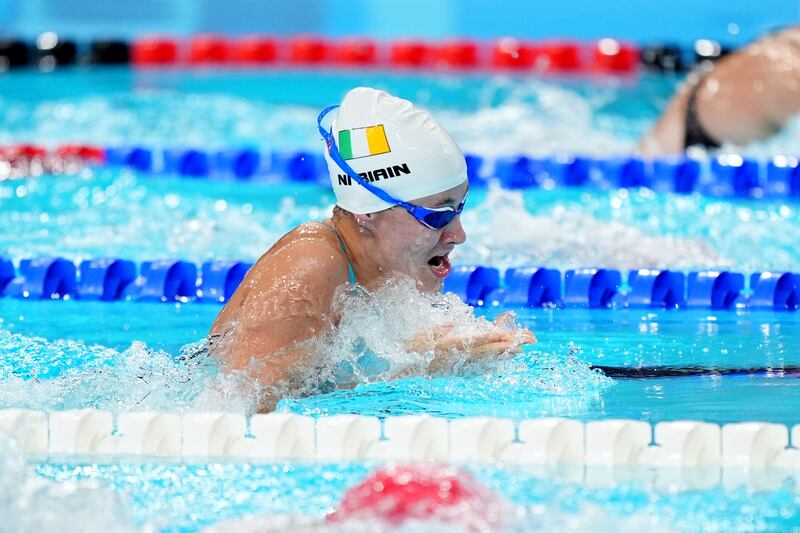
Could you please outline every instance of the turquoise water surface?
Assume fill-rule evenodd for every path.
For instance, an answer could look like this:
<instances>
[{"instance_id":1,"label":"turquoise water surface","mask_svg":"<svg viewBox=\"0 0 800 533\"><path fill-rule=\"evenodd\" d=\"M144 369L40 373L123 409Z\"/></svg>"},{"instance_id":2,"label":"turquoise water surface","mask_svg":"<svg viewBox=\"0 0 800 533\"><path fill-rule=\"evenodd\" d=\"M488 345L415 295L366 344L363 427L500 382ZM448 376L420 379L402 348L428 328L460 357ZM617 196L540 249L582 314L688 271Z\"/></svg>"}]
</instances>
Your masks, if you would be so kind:
<instances>
[{"instance_id":1,"label":"turquoise water surface","mask_svg":"<svg viewBox=\"0 0 800 533\"><path fill-rule=\"evenodd\" d=\"M144 72L75 69L45 75L31 72L0 77L0 143L32 141L53 145L64 142L221 148L253 146L266 150L321 149L313 123L320 107L337 101L352 85L379 85L431 107L466 150L489 156L573 152L604 155L629 152L679 80L652 76L635 80L540 79L517 76L388 75L377 72ZM633 310L518 309L518 321L535 332L540 342L508 361L466 367L447 377L420 376L391 381L363 379L354 389L285 397L277 409L312 415L359 413L380 416L425 413L451 418L472 415L512 417L565 416L578 419L633 418L650 422L696 418L717 423L757 420L793 425L800 422L793 407L800 404L800 316L796 313ZM472 190L462 221L469 239L453 256L455 263L513 266L704 269L800 271L800 216L797 202L657 194L647 189L604 191L585 189L506 191L492 187ZM0 254L15 260L52 254L74 260L112 256L138 261L175 257L196 262L227 258L254 262L280 236L302 222L327 218L334 200L329 190L313 184L180 179L102 167L70 175L0 182ZM128 302L24 301L0 297L0 406L48 410L91 407L119 412L148 409L178 412L193 409L253 410L253 391L223 377L218 362L205 355L201 344L220 308L214 304L161 304ZM87 524L152 525L163 531L191 531L220 520L256 513L324 515L370 465L277 465L140 463L48 460L20 466L14 451L0 449L0 516L26 517L17 531L55 530L66 516L83 516ZM481 480L526 510L523 525L555 527L570 519L577 530L783 530L798 526L796 489L779 474L766 474L765 491L712 481L708 489L677 493L659 488L647 472L610 489L591 488L565 479L545 480L520 469L474 468ZM423 306L404 310L389 296L374 303L396 313L360 331L367 338L398 334L392 319L437 318ZM800 137L792 126L783 136L740 150L758 155L789 153ZM19 479L58 482L26 497ZM389 348L383 355L397 365L406 354ZM502 309L477 310L480 317L494 318ZM71 482L97 482L76 488Z\"/></svg>"}]
</instances>

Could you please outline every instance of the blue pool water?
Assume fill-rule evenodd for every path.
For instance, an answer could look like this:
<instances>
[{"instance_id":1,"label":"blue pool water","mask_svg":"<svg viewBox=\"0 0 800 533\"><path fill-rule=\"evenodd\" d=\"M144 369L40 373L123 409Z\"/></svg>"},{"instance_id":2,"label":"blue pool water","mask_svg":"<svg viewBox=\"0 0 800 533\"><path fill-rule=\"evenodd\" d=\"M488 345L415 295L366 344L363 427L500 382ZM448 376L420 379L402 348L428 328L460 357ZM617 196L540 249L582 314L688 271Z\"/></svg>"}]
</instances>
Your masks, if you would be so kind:
<instances>
[{"instance_id":1,"label":"blue pool water","mask_svg":"<svg viewBox=\"0 0 800 533\"><path fill-rule=\"evenodd\" d=\"M650 76L637 81L366 73L242 72L132 72L128 70L63 71L45 75L26 73L0 77L0 141L143 143L155 146L256 147L269 150L320 149L313 122L319 107L336 101L354 84L376 84L432 107L465 149L483 154L578 152L596 154L626 153L652 120L678 80ZM512 417L565 416L582 420L633 418L654 422L692 418L719 423L754 420L796 425L800 393L800 318L796 313L617 310L520 309L517 320L535 331L541 342L511 360L463 370L450 377L363 381L354 389L284 398L277 409L306 414L360 413L381 416L423 412L448 417L479 415ZM626 270L645 267L683 269L728 268L747 273L768 270L800 270L800 217L796 203L657 194L647 190L602 191L585 189L510 191L472 190L463 222L469 237L453 260L498 266L541 265L558 268L601 266ZM104 167L70 175L0 182L0 254L15 259L53 254L76 260L113 255L137 261L173 257L199 262L224 258L254 261L281 235L303 221L325 219L334 199L328 190L311 184L192 181ZM130 302L24 301L0 298L0 406L48 410L93 407L119 412L134 410L253 409L254 393L225 378L199 347L220 307L212 304L139 304ZM186 531L252 513L325 515L348 487L370 470L368 465L273 465L68 462L56 458L13 467L14 453L0 450L0 515L29 516L43 522L21 523L17 530L45 530L81 509L97 523L149 524L166 531ZM480 479L526 509L526 526L574 520L580 529L781 530L798 526L796 490L776 473L764 493L726 487L676 494L656 489L645 474L612 489L594 489L513 469L473 469ZM407 314L388 293L373 304L392 310L386 319L357 332L367 338L394 338ZM57 482L25 504L49 513L20 513L15 471ZM742 149L755 154L788 153L800 137L792 126L782 137ZM406 354L391 344L381 353L396 365ZM500 310L484 309L476 314L492 319ZM73 487L75 480L98 485Z\"/></svg>"}]
</instances>

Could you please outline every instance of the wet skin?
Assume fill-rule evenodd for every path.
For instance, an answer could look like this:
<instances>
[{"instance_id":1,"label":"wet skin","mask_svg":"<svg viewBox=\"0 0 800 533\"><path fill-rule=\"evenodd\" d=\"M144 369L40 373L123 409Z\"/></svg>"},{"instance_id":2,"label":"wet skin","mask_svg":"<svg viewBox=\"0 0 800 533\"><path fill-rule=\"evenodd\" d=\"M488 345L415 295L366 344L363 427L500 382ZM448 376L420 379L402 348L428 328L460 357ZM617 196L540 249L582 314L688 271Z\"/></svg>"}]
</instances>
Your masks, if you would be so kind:
<instances>
[{"instance_id":1,"label":"wet skin","mask_svg":"<svg viewBox=\"0 0 800 533\"><path fill-rule=\"evenodd\" d=\"M370 291L399 274L417 280L419 289L424 292L439 291L449 270L448 253L467 238L458 216L440 231L427 228L400 207L376 213L359 215L336 209L332 217L322 223L306 223L286 234L257 261L215 321L211 330L211 351L222 359L228 368L239 370L253 368L253 363L269 358L268 364L257 365L256 376L265 387L278 387L289 379L290 371L307 365L307 356L301 342L317 336L338 324L338 317L332 315L331 306L336 288L348 282L348 258L352 263L358 284ZM469 344L447 337L445 330L426 336L427 344L419 338L410 340L409 348L414 350L433 349L437 355L429 370L439 372L447 370L446 358L454 348L472 350L474 357L486 357L520 349L518 345L536 341L530 332L504 328L502 332L470 340ZM413 202L426 207L457 207L466 194L467 186L466 182L457 187ZM346 248L344 252L332 228L339 234Z\"/></svg>"},{"instance_id":2,"label":"wet skin","mask_svg":"<svg viewBox=\"0 0 800 533\"><path fill-rule=\"evenodd\" d=\"M709 72L694 71L669 102L666 110L654 126L640 141L639 152L647 157L683 153L686 111L691 88L697 84L696 107L699 122L709 135L718 142L742 145L770 136L780 130L792 116L800 112L800 29L789 29L773 36L766 37L717 61Z\"/></svg>"}]
</instances>

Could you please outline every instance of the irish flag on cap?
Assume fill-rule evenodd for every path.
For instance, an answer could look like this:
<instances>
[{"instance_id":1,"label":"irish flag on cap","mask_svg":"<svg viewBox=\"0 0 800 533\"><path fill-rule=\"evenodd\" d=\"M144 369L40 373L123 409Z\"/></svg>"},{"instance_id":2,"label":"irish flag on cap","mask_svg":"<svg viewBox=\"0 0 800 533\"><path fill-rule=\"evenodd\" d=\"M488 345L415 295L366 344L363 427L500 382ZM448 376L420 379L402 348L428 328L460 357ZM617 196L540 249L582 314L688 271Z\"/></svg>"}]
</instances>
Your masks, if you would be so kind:
<instances>
[{"instance_id":1,"label":"irish flag on cap","mask_svg":"<svg viewBox=\"0 0 800 533\"><path fill-rule=\"evenodd\" d=\"M339 131L338 136L338 144L339 150L344 160L356 159L376 155L383 154L391 152L386 136L383 124L373 126Z\"/></svg>"}]
</instances>

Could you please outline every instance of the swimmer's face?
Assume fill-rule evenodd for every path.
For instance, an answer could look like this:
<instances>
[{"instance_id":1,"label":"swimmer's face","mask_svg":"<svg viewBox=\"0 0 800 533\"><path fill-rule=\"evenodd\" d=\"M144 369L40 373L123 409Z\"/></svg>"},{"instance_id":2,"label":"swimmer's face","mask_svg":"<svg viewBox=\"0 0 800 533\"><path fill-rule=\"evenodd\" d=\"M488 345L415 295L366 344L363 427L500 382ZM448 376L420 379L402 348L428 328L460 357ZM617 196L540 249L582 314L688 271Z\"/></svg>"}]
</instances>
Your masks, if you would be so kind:
<instances>
[{"instance_id":1,"label":"swimmer's face","mask_svg":"<svg viewBox=\"0 0 800 533\"><path fill-rule=\"evenodd\" d=\"M460 220L460 216L455 217L448 225L439 230L430 229L419 222L403 208L397 207L371 215L374 234L380 263L387 273L398 273L417 279L423 291L432 292L441 290L444 278L450 273L451 267L449 255L453 248L466 240L466 235ZM450 207L457 208L464 198L468 187L466 180L463 184L447 191L416 200L411 203L429 208Z\"/></svg>"}]
</instances>

